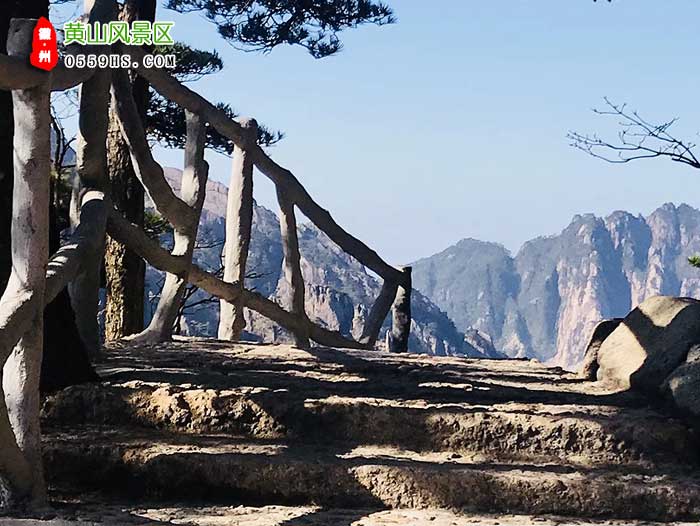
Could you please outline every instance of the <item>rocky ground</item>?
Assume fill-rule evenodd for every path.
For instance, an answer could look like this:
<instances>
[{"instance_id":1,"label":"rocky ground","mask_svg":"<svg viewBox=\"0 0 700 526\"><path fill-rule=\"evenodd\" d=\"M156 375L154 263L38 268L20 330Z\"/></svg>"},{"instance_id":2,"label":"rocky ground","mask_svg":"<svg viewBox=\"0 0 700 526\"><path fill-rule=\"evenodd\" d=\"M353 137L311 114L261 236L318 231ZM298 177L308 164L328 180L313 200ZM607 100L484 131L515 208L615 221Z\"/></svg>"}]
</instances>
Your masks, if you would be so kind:
<instances>
[{"instance_id":1,"label":"rocky ground","mask_svg":"<svg viewBox=\"0 0 700 526\"><path fill-rule=\"evenodd\" d=\"M288 346L237 345L209 340L187 340L152 348L117 346L107 349L99 367L103 383L70 388L47 399L44 406L45 456L47 473L59 515L49 525L61 519L107 524L282 525L487 524L609 524L648 520L697 520L700 516L700 489L697 440L691 424L628 393L617 393L532 361L462 359L315 348L305 352Z\"/></svg>"},{"instance_id":2,"label":"rocky ground","mask_svg":"<svg viewBox=\"0 0 700 526\"><path fill-rule=\"evenodd\" d=\"M82 507L80 513L62 510L63 518L41 519L0 519L2 526L115 526L119 525L132 526L423 526L627 526L690 526L698 523L685 522L663 523L642 521L590 520L551 516L502 515L465 514L442 510L324 510L317 507L268 506L262 507L181 507L177 506L133 508L127 506L117 507Z\"/></svg>"}]
</instances>

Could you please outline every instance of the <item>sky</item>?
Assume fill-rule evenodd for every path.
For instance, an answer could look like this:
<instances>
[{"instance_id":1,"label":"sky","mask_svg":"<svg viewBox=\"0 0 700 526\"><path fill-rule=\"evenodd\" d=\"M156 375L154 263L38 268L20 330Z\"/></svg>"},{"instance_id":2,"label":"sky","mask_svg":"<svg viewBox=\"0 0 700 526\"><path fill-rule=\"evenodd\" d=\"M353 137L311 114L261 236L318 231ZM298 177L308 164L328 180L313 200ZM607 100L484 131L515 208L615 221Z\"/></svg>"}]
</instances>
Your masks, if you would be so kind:
<instances>
[{"instance_id":1,"label":"sky","mask_svg":"<svg viewBox=\"0 0 700 526\"><path fill-rule=\"evenodd\" d=\"M602 106L603 96L626 103L652 121L678 117L676 135L692 140L700 130L700 70L698 63L700 3L695 0L616 0L612 3L588 0L385 0L394 8L398 21L393 26L367 26L343 32L344 49L335 56L316 61L300 47L283 47L266 54L240 52L222 40L209 22L197 14L178 15L161 7L157 18L176 21L172 36L201 49L216 49L224 59L225 69L190 86L211 100L229 103L238 111L286 134L285 139L267 152L297 176L320 205L328 209L343 227L370 245L392 264L404 264L440 251L466 237L501 243L515 253L527 239L560 232L575 214L591 212L601 216L620 209L647 214L667 201L700 206L700 172L670 161L656 160L611 166L570 147L567 131L596 132L614 137L616 122L593 114L590 109ZM261 205L277 210L273 187L259 172L255 175L255 197ZM210 177L224 183L228 181L231 160L209 151ZM182 152L157 149L156 156L164 166L182 166Z\"/></svg>"}]
</instances>

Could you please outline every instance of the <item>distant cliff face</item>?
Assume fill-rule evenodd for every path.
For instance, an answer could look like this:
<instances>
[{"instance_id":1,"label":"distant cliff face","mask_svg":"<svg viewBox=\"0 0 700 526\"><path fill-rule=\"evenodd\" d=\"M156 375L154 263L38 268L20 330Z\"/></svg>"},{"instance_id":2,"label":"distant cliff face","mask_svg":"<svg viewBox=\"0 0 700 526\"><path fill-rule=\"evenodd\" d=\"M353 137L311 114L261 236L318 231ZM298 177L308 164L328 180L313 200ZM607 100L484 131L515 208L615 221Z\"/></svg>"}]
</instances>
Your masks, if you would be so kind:
<instances>
[{"instance_id":1,"label":"distant cliff face","mask_svg":"<svg viewBox=\"0 0 700 526\"><path fill-rule=\"evenodd\" d=\"M414 286L446 312L462 332L475 328L491 337L497 349L515 357L534 357L572 370L580 363L588 339L596 323L603 318L623 316L647 297L660 294L700 297L700 270L690 267L686 258L700 251L700 211L685 205L666 204L645 218L624 212L615 212L604 219L590 215L576 216L568 227L556 236L538 238L526 243L514 258L501 245L466 239L442 252L414 263Z\"/></svg>"},{"instance_id":2,"label":"distant cliff face","mask_svg":"<svg viewBox=\"0 0 700 526\"><path fill-rule=\"evenodd\" d=\"M303 273L306 286L306 310L310 318L330 329L359 338L366 317L380 289L380 283L355 260L340 249L322 232L311 224L301 224L298 229ZM409 346L411 351L441 355L489 356L500 357L487 336L471 330L467 336L458 330L446 314L418 291L412 296L412 330ZM283 257L279 221L276 213L255 204L253 226L246 286L278 301L287 285L281 273ZM195 251L195 261L203 267L215 272L220 266L221 243L225 237L226 185L209 180L197 244L208 247ZM219 304L215 301L201 303L186 312L186 331L192 334L215 336L217 332ZM253 312L246 312L248 337L265 341L290 341L289 335L274 323ZM162 277L156 270L149 269L147 279L151 301L150 312L155 307ZM175 191L179 191L181 171L168 167L164 173ZM196 303L207 298L199 291L191 300ZM387 319L383 332L389 327Z\"/></svg>"}]
</instances>

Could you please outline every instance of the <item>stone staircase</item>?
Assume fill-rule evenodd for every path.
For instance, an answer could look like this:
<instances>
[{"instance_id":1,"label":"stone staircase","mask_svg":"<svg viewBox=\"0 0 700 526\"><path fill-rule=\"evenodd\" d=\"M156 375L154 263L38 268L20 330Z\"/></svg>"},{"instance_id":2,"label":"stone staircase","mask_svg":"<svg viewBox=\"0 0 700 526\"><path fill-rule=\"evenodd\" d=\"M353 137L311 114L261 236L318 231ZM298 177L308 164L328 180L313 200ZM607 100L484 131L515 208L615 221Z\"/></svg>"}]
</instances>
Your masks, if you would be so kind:
<instances>
[{"instance_id":1,"label":"stone staircase","mask_svg":"<svg viewBox=\"0 0 700 526\"><path fill-rule=\"evenodd\" d=\"M207 340L186 340L154 348L117 346L107 351L99 368L105 383L70 388L47 399L44 406L45 453L47 474L56 500L74 500L87 496L98 502L197 503L201 505L254 505L318 506L331 509L459 510L460 515L479 513L518 514L650 520L700 520L700 486L697 438L686 421L629 394L608 392L600 386L530 361L475 360L326 349L300 350L285 346L237 345Z\"/></svg>"}]
</instances>

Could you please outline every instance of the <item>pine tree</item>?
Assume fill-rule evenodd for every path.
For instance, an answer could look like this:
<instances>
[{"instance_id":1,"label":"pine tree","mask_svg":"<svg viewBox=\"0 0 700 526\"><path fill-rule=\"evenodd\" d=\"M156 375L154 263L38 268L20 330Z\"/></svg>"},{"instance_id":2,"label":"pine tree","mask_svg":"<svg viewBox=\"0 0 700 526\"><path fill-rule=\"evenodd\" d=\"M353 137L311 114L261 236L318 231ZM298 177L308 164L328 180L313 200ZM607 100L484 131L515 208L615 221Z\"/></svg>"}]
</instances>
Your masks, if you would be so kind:
<instances>
[{"instance_id":1,"label":"pine tree","mask_svg":"<svg viewBox=\"0 0 700 526\"><path fill-rule=\"evenodd\" d=\"M363 24L387 25L394 22L395 18L390 7L383 3L370 0L324 0L320 1L298 0L261 0L254 2L246 0L168 0L166 5L170 9L184 13L199 12L216 25L220 35L235 47L245 50L268 52L277 46L285 44L303 46L314 58L323 58L338 52L343 46L338 34L347 28L355 28Z\"/></svg>"}]
</instances>

